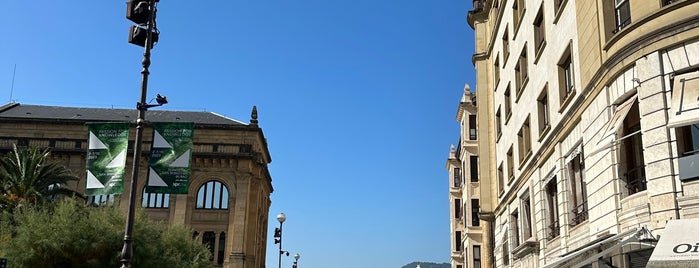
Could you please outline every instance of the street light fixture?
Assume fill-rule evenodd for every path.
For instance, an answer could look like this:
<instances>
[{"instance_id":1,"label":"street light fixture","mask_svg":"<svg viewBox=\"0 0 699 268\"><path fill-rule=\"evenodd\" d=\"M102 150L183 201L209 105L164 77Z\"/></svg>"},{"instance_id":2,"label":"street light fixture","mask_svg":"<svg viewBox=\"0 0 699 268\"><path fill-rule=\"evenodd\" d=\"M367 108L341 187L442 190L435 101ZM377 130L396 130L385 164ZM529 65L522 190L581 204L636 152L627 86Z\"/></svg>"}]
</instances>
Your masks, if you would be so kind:
<instances>
[{"instance_id":1,"label":"street light fixture","mask_svg":"<svg viewBox=\"0 0 699 268\"><path fill-rule=\"evenodd\" d=\"M274 234L275 240L275 244L279 244L279 258L278 262L279 264L279 268L281 268L281 262L282 256L285 252L282 248L282 230L283 224L286 219L286 215L284 213L280 213L276 217L280 224L279 228L275 228L275 232ZM287 257L288 256L289 252L286 252Z\"/></svg>"},{"instance_id":2,"label":"street light fixture","mask_svg":"<svg viewBox=\"0 0 699 268\"><path fill-rule=\"evenodd\" d=\"M300 254L296 253L294 256L295 261L294 262L292 268L297 268L297 264L300 257Z\"/></svg>"},{"instance_id":3,"label":"street light fixture","mask_svg":"<svg viewBox=\"0 0 699 268\"><path fill-rule=\"evenodd\" d=\"M145 113L150 108L160 106L168 103L167 98L158 94L156 98L157 104L148 104L146 101L151 51L154 43L158 41L158 31L156 25L155 16L157 8L156 2L160 0L130 0L127 4L127 18L139 26L132 26L129 38L129 43L144 47L144 51L142 63L143 68L141 72L142 76L140 101L137 104L138 118L136 121L136 136L134 144L133 165L131 176L129 199L124 239L124 244L121 253L121 268L127 268L131 267L131 260L133 256L133 231L138 177L142 143L143 129L145 121ZM134 36L136 28L139 29L139 34Z\"/></svg>"}]
</instances>

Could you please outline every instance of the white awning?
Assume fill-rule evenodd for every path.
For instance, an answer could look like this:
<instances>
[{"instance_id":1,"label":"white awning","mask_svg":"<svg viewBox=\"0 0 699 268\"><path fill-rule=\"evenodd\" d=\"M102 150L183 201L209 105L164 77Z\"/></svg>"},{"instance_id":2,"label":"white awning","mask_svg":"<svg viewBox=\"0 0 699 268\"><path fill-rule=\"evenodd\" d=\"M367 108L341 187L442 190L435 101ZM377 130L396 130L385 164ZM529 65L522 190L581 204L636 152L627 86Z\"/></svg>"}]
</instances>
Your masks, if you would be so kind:
<instances>
[{"instance_id":1,"label":"white awning","mask_svg":"<svg viewBox=\"0 0 699 268\"><path fill-rule=\"evenodd\" d=\"M668 127L680 127L697 123L699 123L699 72L692 72L685 74L675 76L673 86L671 108L669 111L669 118Z\"/></svg>"},{"instance_id":2,"label":"white awning","mask_svg":"<svg viewBox=\"0 0 699 268\"><path fill-rule=\"evenodd\" d=\"M617 106L616 112L608 122L602 127L603 133L601 139L589 155L593 155L603 150L610 148L615 145L619 142L624 139L632 136L636 134L640 133L640 130L630 134L618 139L606 139L607 137L612 136L616 137L616 133L622 125L624 121L630 110L637 98L637 95L635 95L630 98L624 102Z\"/></svg>"},{"instance_id":3,"label":"white awning","mask_svg":"<svg viewBox=\"0 0 699 268\"><path fill-rule=\"evenodd\" d=\"M635 95L630 98L617 106L615 113L609 121L605 125L603 134L603 138L616 133L623 123L623 122L631 108L637 98L637 95Z\"/></svg>"},{"instance_id":4,"label":"white awning","mask_svg":"<svg viewBox=\"0 0 699 268\"><path fill-rule=\"evenodd\" d=\"M583 261L577 262L573 267L580 267L590 263L596 260L601 256L619 248L630 242L635 242L647 237L649 233L645 227L641 228L635 228L622 232L618 234L609 236L562 255L558 258L546 264L541 268L548 268L559 267L563 264L576 258L589 251L594 250L596 254L594 256ZM612 242L616 243L602 252L597 251L601 245L607 244ZM572 266L569 264L564 267Z\"/></svg>"},{"instance_id":5,"label":"white awning","mask_svg":"<svg viewBox=\"0 0 699 268\"><path fill-rule=\"evenodd\" d=\"M647 267L695 267L699 266L699 253L696 248L699 241L699 218L690 219L672 220L667 222L663 233L649 260Z\"/></svg>"}]
</instances>

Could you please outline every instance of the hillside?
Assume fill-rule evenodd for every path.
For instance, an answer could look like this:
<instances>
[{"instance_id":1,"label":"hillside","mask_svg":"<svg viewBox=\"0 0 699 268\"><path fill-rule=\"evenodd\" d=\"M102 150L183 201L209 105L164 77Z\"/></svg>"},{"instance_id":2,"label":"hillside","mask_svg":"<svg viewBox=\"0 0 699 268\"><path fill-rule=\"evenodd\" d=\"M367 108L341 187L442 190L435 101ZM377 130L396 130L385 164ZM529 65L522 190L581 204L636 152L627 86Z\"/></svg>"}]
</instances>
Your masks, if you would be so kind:
<instances>
[{"instance_id":1,"label":"hillside","mask_svg":"<svg viewBox=\"0 0 699 268\"><path fill-rule=\"evenodd\" d=\"M420 264L420 268L451 268L451 265L448 263L442 263L422 262L413 262L411 263L403 266L400 268L416 268L418 264L419 266Z\"/></svg>"}]
</instances>

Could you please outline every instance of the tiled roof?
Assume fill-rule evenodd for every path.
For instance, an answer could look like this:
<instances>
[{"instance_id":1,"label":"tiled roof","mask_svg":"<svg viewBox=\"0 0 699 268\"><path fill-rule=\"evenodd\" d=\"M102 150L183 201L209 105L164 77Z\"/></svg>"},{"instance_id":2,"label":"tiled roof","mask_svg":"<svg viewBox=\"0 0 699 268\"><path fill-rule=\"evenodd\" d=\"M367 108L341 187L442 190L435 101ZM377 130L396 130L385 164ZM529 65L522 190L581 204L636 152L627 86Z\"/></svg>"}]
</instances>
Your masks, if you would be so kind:
<instances>
[{"instance_id":1,"label":"tiled roof","mask_svg":"<svg viewBox=\"0 0 699 268\"><path fill-rule=\"evenodd\" d=\"M99 121L135 121L138 116L136 109L87 108L33 105L29 105L16 103L11 103L0 107L0 119L55 120L74 120L78 122ZM171 111L156 109L146 111L146 120L153 122L192 122L196 124L243 126L247 124L241 122L233 119L210 112L178 111Z\"/></svg>"}]
</instances>

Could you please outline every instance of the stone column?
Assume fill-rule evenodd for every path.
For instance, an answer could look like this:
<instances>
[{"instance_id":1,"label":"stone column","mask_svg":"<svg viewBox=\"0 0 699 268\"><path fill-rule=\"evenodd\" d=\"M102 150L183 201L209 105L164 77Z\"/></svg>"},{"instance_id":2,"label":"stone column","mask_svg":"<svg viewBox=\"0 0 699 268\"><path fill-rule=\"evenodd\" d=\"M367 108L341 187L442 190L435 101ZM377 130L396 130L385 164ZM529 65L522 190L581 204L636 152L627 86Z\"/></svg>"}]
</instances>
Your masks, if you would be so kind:
<instances>
[{"instance_id":1,"label":"stone column","mask_svg":"<svg viewBox=\"0 0 699 268\"><path fill-rule=\"evenodd\" d=\"M228 239L226 241L226 248L231 250L225 254L229 254L229 256L224 263L224 267L229 268L242 268L246 267L246 255L245 248L246 240L245 231L247 218L248 202L248 198L250 190L250 174L235 174L235 190L233 207L229 211Z\"/></svg>"}]
</instances>

